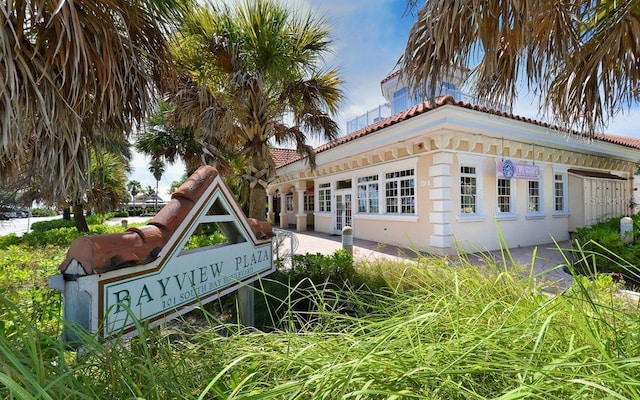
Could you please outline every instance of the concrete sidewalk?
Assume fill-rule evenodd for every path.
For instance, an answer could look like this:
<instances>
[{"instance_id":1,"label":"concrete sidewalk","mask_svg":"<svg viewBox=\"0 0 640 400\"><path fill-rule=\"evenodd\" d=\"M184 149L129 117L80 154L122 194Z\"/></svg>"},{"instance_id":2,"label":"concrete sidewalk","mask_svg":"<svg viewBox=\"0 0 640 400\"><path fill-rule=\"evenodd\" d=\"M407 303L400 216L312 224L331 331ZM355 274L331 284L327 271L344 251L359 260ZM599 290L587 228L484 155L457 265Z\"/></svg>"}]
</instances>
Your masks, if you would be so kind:
<instances>
[{"instance_id":1,"label":"concrete sidewalk","mask_svg":"<svg viewBox=\"0 0 640 400\"><path fill-rule=\"evenodd\" d=\"M511 248L504 252L506 260L506 266L511 268L511 261L528 273L533 263L533 274L545 281L548 289L552 291L560 291L570 286L573 280L571 275L564 272L561 266L566 264L565 256L569 257L571 248L568 240L557 244L553 243L525 247ZM368 260L388 259L395 260L409 260L417 258L418 254L414 251L396 246L383 244L371 241L354 238L354 258ZM315 232L293 232L297 238L298 244L295 254L318 253L328 255L342 248L342 236ZM503 252L499 251L476 253L468 255L469 260L476 265L484 265L489 261L503 266Z\"/></svg>"},{"instance_id":2,"label":"concrete sidewalk","mask_svg":"<svg viewBox=\"0 0 640 400\"><path fill-rule=\"evenodd\" d=\"M573 281L572 276L564 272L561 267L555 268L566 263L563 253L569 258L571 247L568 240L557 244L551 243L535 246L511 248L505 253L507 261L506 265L510 267L512 258L515 264L528 273L533 262L533 273L540 276L541 280L548 282L547 287L549 291L558 291L569 287ZM353 238L354 256L360 260L376 261L382 259L401 261L416 259L419 255L413 250L362 239ZM297 240L296 254L318 253L329 255L342 248L342 237L338 235L332 235L311 231L300 232L288 231L294 234ZM502 251L496 251L477 253L468 255L469 260L478 266L486 265L488 261L502 265ZM110 224L119 224L125 219L130 223L142 223L148 221L152 217L130 217L126 218L115 218L106 221ZM535 260L533 257L535 251Z\"/></svg>"}]
</instances>

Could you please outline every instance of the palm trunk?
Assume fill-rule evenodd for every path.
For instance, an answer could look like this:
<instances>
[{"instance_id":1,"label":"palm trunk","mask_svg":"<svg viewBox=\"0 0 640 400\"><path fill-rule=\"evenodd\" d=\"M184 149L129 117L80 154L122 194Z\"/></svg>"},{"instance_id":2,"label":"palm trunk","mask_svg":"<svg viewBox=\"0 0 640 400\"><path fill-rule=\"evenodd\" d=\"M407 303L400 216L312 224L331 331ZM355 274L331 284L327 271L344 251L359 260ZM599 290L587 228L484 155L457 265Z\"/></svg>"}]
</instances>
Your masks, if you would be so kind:
<instances>
[{"instance_id":1,"label":"palm trunk","mask_svg":"<svg viewBox=\"0 0 640 400\"><path fill-rule=\"evenodd\" d=\"M260 220L266 220L266 191L263 187L258 184L254 188L250 190L250 197L249 218L254 218Z\"/></svg>"},{"instance_id":2,"label":"palm trunk","mask_svg":"<svg viewBox=\"0 0 640 400\"><path fill-rule=\"evenodd\" d=\"M89 231L88 225L84 215L84 211L81 202L80 204L74 203L73 206L74 222L78 232L83 233L88 233Z\"/></svg>"},{"instance_id":3,"label":"palm trunk","mask_svg":"<svg viewBox=\"0 0 640 400\"><path fill-rule=\"evenodd\" d=\"M252 171L251 175L250 184L252 183L256 186L250 188L249 199L249 218L254 218L260 220L266 220L266 212L267 208L266 201L266 189L259 182L257 178ZM266 167L267 163L260 157L254 156L251 161L252 166L257 173L260 173ZM263 181L267 179L267 176L259 178Z\"/></svg>"}]
</instances>

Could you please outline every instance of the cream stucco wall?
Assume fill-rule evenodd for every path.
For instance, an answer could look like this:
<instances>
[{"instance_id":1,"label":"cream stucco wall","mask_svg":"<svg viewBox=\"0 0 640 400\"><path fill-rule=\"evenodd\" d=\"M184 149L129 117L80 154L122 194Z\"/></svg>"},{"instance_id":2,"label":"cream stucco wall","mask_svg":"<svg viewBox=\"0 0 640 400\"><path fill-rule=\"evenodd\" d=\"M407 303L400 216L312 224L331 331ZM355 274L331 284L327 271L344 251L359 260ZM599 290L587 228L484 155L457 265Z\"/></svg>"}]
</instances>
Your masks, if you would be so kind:
<instances>
[{"instance_id":1,"label":"cream stucco wall","mask_svg":"<svg viewBox=\"0 0 640 400\"><path fill-rule=\"evenodd\" d=\"M631 188L631 176L638 158L638 150L609 143L590 143L565 137L542 126L456 107L442 107L320 153L316 156L317 168L311 171L300 162L280 169L278 178L272 185L284 189L293 185L313 182L315 199L314 230L334 234L335 202L331 213L318 212L319 184L331 183L333 204L338 182L351 182L351 189L342 189L352 194L354 237L383 243L394 244L435 252L473 251L499 249L503 238L510 247L534 245L569 239L569 221L574 212L582 212L579 205L584 203L583 192L571 190L568 170L572 168L609 173L625 178ZM507 215L497 213L497 162L504 159L520 164L535 165L540 168L540 183L542 206L540 213L530 213L528 209L528 180L512 179L513 211ZM387 172L400 171L414 167L416 214L386 214L384 206L385 189L383 176ZM461 214L460 209L460 165L474 165L478 172L478 215ZM357 193L358 177L379 175L380 212L373 214L359 213L357 209ZM554 175L564 176L565 200L563 211L556 211L554 205Z\"/></svg>"},{"instance_id":2,"label":"cream stucco wall","mask_svg":"<svg viewBox=\"0 0 640 400\"><path fill-rule=\"evenodd\" d=\"M500 248L503 239L509 247L527 246L555 241L567 240L569 236L568 221L568 213L558 213L554 211L554 175L557 171L552 165L544 163L537 163L540 168L541 212L537 213L530 213L528 209L528 181L523 179L512 179L511 184L513 207L513 212L506 214L498 214L496 164L501 157L488 157L476 158L482 171L482 198L479 216L467 218L456 209L451 216L455 245L467 251L475 251L479 249L487 249L492 250ZM456 157L455 171L459 171L467 156ZM455 199L460 199L460 188L457 184L453 189ZM519 163L528 163L524 160L512 160Z\"/></svg>"},{"instance_id":3,"label":"cream stucco wall","mask_svg":"<svg viewBox=\"0 0 640 400\"><path fill-rule=\"evenodd\" d=\"M332 232L332 215L328 213L315 213L314 217L315 221L314 228L315 226L315 231L319 232L330 233Z\"/></svg>"}]
</instances>

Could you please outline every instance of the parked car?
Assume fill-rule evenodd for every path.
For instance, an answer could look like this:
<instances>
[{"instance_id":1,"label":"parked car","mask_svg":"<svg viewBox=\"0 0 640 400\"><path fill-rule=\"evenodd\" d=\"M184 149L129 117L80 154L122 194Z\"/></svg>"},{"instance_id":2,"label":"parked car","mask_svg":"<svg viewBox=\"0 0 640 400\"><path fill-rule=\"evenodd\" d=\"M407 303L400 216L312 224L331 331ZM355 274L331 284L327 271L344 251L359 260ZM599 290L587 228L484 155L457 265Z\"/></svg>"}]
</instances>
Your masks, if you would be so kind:
<instances>
[{"instance_id":1,"label":"parked car","mask_svg":"<svg viewBox=\"0 0 640 400\"><path fill-rule=\"evenodd\" d=\"M20 210L16 212L17 217L20 218L25 218L30 217L32 216L30 211L28 210Z\"/></svg>"}]
</instances>

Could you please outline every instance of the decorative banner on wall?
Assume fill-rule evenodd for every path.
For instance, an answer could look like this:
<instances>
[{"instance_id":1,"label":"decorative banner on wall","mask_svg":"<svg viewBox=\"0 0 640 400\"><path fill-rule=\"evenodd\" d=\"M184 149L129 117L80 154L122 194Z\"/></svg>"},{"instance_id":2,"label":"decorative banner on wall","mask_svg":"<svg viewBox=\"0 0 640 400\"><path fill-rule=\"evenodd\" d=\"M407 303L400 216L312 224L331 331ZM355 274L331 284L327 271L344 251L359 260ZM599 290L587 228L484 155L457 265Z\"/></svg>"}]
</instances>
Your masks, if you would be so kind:
<instances>
[{"instance_id":1,"label":"decorative banner on wall","mask_svg":"<svg viewBox=\"0 0 640 400\"><path fill-rule=\"evenodd\" d=\"M509 160L497 161L496 174L499 179L522 179L536 181L540 179L540 167L536 165L514 163Z\"/></svg>"}]
</instances>

